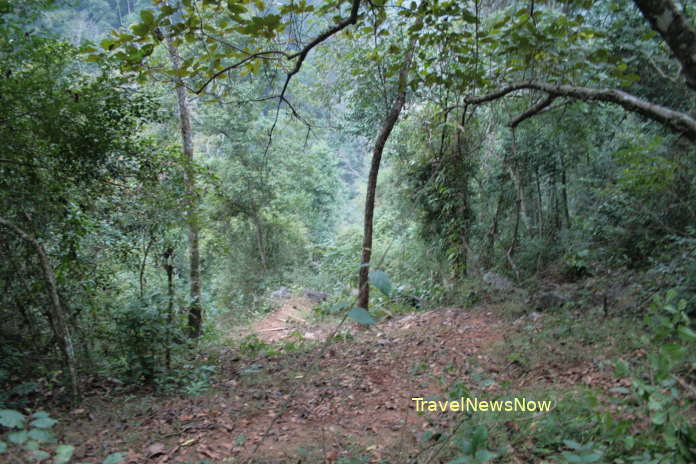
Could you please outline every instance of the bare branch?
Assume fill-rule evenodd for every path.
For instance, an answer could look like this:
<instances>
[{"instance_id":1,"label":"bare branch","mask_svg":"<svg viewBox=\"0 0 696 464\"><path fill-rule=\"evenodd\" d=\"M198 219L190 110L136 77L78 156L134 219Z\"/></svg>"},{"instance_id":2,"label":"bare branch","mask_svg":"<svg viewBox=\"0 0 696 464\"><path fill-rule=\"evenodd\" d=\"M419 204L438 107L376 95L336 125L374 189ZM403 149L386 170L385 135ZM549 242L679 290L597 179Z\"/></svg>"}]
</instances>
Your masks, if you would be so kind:
<instances>
[{"instance_id":1,"label":"bare branch","mask_svg":"<svg viewBox=\"0 0 696 464\"><path fill-rule=\"evenodd\" d=\"M241 60L233 64L226 67L210 76L197 90L193 90L193 93L198 94L202 93L211 82L220 76L228 72L241 66L246 63L255 59L264 57L267 55L280 54L284 54L283 52L275 51L265 51L252 54Z\"/></svg>"},{"instance_id":2,"label":"bare branch","mask_svg":"<svg viewBox=\"0 0 696 464\"><path fill-rule=\"evenodd\" d=\"M511 120L509 126L514 129L518 124L527 119L540 113L552 103L557 96L550 94L542 100L528 109L528 110Z\"/></svg>"},{"instance_id":3,"label":"bare branch","mask_svg":"<svg viewBox=\"0 0 696 464\"><path fill-rule=\"evenodd\" d=\"M541 82L527 81L510 85L485 95L465 97L464 102L468 104L480 104L494 101L519 90L530 89L542 91L555 97L567 97L585 101L600 101L617 104L628 111L640 114L652 120L660 123L677 133L682 134L692 141L696 141L696 120L687 114L675 111L666 107L648 102L624 91L613 89L596 89L584 87L567 85L559 85Z\"/></svg>"}]
</instances>

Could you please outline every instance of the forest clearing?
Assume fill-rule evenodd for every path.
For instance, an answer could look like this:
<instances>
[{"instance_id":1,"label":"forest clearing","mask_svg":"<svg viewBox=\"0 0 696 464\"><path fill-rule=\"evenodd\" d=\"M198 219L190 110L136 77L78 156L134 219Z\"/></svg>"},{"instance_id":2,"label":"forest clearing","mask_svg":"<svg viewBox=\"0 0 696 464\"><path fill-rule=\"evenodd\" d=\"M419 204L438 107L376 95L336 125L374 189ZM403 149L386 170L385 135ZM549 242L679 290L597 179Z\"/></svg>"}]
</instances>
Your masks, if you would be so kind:
<instances>
[{"instance_id":1,"label":"forest clearing","mask_svg":"<svg viewBox=\"0 0 696 464\"><path fill-rule=\"evenodd\" d=\"M524 463L691 464L696 455L696 2L673 0L0 0L0 463L23 464L284 464L515 464Z\"/></svg>"}]
</instances>

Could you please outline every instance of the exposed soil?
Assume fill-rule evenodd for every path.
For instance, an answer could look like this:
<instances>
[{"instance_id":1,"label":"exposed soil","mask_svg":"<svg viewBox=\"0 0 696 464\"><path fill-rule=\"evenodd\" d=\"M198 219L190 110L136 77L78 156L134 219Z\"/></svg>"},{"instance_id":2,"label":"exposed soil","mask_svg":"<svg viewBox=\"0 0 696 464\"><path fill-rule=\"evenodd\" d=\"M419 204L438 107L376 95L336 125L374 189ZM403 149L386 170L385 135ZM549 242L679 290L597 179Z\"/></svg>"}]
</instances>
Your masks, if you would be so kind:
<instances>
[{"instance_id":1,"label":"exposed soil","mask_svg":"<svg viewBox=\"0 0 696 464\"><path fill-rule=\"evenodd\" d=\"M279 307L267 315L262 319L252 325L252 333L256 334L263 340L267 342L275 342L287 337L296 330L303 331L303 336L308 333L309 324L306 320L310 314L311 310L314 305L313 301L307 298L299 297L292 298L280 299L275 302Z\"/></svg>"},{"instance_id":2,"label":"exposed soil","mask_svg":"<svg viewBox=\"0 0 696 464\"><path fill-rule=\"evenodd\" d=\"M166 399L145 394L135 395L118 406L110 395L96 396L87 400L80 410L69 415L72 421L64 441L81 445L76 450L77 462L99 462L112 451L128 451L128 463L186 463L215 462L236 463L335 462L344 456L365 455L365 462L408 462L417 454L433 446L425 431L449 429L465 416L456 413L416 414L412 397L447 399L447 390L458 381L480 392L500 393L502 383L510 390L530 383L552 381L547 372L521 375L512 363L492 359L493 347L502 341L504 332L514 330L513 324L498 317L499 307L482 305L473 309L448 308L413 314L384 321L366 330L351 326L321 352L328 329L311 325L309 315L314 302L304 298L282 300L279 308L251 327L261 339L278 344L291 334L301 333L313 343L297 351L251 360L240 354L228 353L222 360L219 384L207 394L196 397L182 395ZM574 382L594 373L582 366L568 366L568 372L555 374L555 378Z\"/></svg>"}]
</instances>

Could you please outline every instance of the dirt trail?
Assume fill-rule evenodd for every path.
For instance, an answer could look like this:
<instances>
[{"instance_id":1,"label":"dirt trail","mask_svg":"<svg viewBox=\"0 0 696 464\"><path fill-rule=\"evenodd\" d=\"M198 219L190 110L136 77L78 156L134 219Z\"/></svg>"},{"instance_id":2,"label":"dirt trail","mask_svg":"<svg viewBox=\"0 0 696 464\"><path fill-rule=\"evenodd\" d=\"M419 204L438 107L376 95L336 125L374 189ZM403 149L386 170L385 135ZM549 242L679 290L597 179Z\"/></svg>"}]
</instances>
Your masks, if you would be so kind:
<instances>
[{"instance_id":1,"label":"dirt trail","mask_svg":"<svg viewBox=\"0 0 696 464\"><path fill-rule=\"evenodd\" d=\"M413 314L384 321L366 330L359 330L352 326L317 359L320 343L276 355L257 358L237 356L221 360L221 383L204 397L181 396L153 403L138 420L137 428L142 435L135 441L126 440L123 432L115 432L110 418L102 417L104 434L87 440L75 454L84 460L100 454L95 449L129 449L127 463L178 463L207 461L217 463L334 463L344 457L366 455L366 462L407 462L416 449L429 445L425 431L437 429L461 418L445 414L417 415L412 397L447 397L447 389L456 382L475 383L484 369L490 376L500 369L488 356L489 348L502 337L503 327L493 308L480 307L474 310L449 308ZM284 299L280 307L253 326L259 337L271 342L280 340L298 328L303 335L309 333L323 337L322 327L309 327L307 317L313 303L304 298ZM497 383L492 381L481 388L496 389ZM270 434L263 435L277 415Z\"/></svg>"},{"instance_id":2,"label":"dirt trail","mask_svg":"<svg viewBox=\"0 0 696 464\"><path fill-rule=\"evenodd\" d=\"M288 336L296 330L300 330L303 335L308 332L309 325L307 319L316 303L312 299L301 297L295 297L276 300L274 303L280 306L267 315L262 319L252 325L252 331L256 334L263 340L267 342L275 342Z\"/></svg>"},{"instance_id":3,"label":"dirt trail","mask_svg":"<svg viewBox=\"0 0 696 464\"><path fill-rule=\"evenodd\" d=\"M362 450L375 462L387 457L392 462L405 461L425 432L451 419L431 415L426 417L415 414L413 397L447 397L446 388L457 381L465 381L482 365L491 370L492 361L483 352L500 338L499 322L488 310L469 312L455 307L411 315L384 322L366 331L354 330L346 341L334 342L321 359L314 371L307 372L316 352L301 353L282 359L268 361L262 368L270 377L264 380L239 379L229 381L234 388L217 403L233 408L235 419L226 426L200 437L201 444L209 450L208 456L226 457L225 462L246 462L260 441L261 445L254 456L255 462L273 463L297 462L298 456L305 455L302 462L331 462ZM306 309L302 301L289 301L256 325L260 337L276 340L298 327L309 332L309 327L297 321ZM272 420L280 414L268 436L262 437ZM298 381L300 385L292 398L291 389ZM283 325L289 325L289 329L270 331Z\"/></svg>"}]
</instances>

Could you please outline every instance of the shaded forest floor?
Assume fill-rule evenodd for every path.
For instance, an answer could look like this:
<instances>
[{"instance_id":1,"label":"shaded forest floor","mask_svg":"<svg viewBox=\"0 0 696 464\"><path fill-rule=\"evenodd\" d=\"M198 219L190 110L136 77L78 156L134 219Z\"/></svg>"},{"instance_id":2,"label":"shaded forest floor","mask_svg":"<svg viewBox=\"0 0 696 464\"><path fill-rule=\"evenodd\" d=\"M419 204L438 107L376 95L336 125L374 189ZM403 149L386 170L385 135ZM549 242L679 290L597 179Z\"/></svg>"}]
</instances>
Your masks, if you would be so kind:
<instances>
[{"instance_id":1,"label":"shaded forest floor","mask_svg":"<svg viewBox=\"0 0 696 464\"><path fill-rule=\"evenodd\" d=\"M416 412L413 397L444 400L470 396L492 399L510 395L538 400L556 399L579 388L599 388L606 392L612 387L626 386L628 381L614 378L603 361L581 345L563 348L564 342L538 335L547 316L512 318L505 304L482 304L468 309L449 307L387 319L366 330L352 324L323 346L336 321L315 323L311 316L312 301L301 298L281 300L279 308L251 326L239 348L221 350L216 361L219 375L211 388L197 396L175 395L164 398L145 391L118 397L106 394L88 397L82 407L60 419L65 426L64 442L76 444L76 462L99 462L115 451L124 452L128 463L202 463L211 462L300 463L444 462L452 443L438 438L467 424L466 413ZM541 414L519 413L497 413L496 426L516 447L507 449L508 462L531 462L529 455L534 448L535 422ZM520 332L527 334L528 347L515 346L509 338ZM537 353L538 359L529 360L529 353Z\"/></svg>"}]
</instances>

